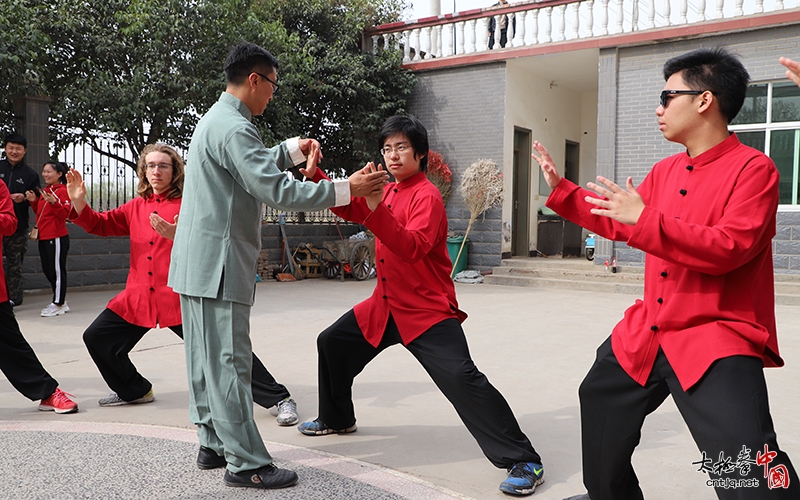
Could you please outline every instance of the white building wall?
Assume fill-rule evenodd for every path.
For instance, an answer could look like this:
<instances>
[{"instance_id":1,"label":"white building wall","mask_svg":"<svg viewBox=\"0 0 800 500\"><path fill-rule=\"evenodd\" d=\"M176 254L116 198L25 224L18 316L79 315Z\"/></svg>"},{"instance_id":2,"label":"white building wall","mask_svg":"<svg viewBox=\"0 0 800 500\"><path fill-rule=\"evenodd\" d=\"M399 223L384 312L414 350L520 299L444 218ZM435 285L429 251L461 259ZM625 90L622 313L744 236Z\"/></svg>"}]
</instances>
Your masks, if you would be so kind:
<instances>
[{"instance_id":1,"label":"white building wall","mask_svg":"<svg viewBox=\"0 0 800 500\"><path fill-rule=\"evenodd\" d=\"M596 129L596 99L570 89L567 82L557 82L552 85L550 80L539 77L534 69L509 61L507 68L503 150L507 152L504 156L503 164L505 195L502 214L503 227L510 230L512 217L513 159L514 126L531 130L531 141L537 140L547 147L559 169L563 173L566 140L581 144L581 170L586 165L584 155L594 155ZM536 249L537 210L546 202L546 195L540 196L538 164L532 161L530 176L530 198L529 203L530 223L529 232L530 236L529 249ZM502 252L511 252L511 239L503 237ZM594 119L595 125L590 124Z\"/></svg>"}]
</instances>

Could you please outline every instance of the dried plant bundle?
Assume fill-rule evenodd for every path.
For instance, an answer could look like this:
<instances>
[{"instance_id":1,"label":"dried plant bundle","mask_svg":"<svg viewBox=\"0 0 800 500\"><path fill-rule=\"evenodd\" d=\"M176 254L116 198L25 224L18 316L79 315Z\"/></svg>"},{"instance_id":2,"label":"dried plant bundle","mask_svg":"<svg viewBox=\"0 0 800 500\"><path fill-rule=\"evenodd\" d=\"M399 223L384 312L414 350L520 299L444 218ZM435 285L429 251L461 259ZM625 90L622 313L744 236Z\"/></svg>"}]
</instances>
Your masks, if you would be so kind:
<instances>
[{"instance_id":1,"label":"dried plant bundle","mask_svg":"<svg viewBox=\"0 0 800 500\"><path fill-rule=\"evenodd\" d=\"M464 201L470 212L470 219L460 248L451 272L451 278L468 237L476 218L490 208L501 203L503 199L503 185L502 176L496 163L490 159L479 159L465 170L460 189Z\"/></svg>"},{"instance_id":2,"label":"dried plant bundle","mask_svg":"<svg viewBox=\"0 0 800 500\"><path fill-rule=\"evenodd\" d=\"M495 162L490 159L479 159L465 170L460 189L461 193L470 212L471 223L481 214L490 208L501 203L503 199L503 185L502 176Z\"/></svg>"}]
</instances>

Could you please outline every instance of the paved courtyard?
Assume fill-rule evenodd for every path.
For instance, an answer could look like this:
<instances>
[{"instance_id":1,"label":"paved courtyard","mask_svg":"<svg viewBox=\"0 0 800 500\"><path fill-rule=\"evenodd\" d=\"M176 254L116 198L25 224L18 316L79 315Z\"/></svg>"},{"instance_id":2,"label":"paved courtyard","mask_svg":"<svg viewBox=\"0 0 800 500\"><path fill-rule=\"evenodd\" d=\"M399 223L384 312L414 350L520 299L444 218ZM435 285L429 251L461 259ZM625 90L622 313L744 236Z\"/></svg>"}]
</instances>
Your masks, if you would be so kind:
<instances>
[{"instance_id":1,"label":"paved courtyard","mask_svg":"<svg viewBox=\"0 0 800 500\"><path fill-rule=\"evenodd\" d=\"M221 471L199 471L194 465L197 443L187 412L188 396L182 343L170 330L154 330L145 337L131 356L139 369L153 384L157 400L149 405L102 408L96 402L109 392L81 342L82 333L116 291L74 292L67 293L71 312L55 318L41 318L38 313L49 301L49 295L30 295L15 311L24 333L47 369L80 404L79 414L63 415L37 411L37 406L17 393L4 378L0 383L0 435L5 457L0 463L0 498L212 498L327 499L508 499L496 488L506 475L487 461L450 406L409 353L399 345L384 352L355 380L354 395L359 429L354 435L305 437L294 428L279 427L266 410L256 406L256 421L279 466L295 469L301 477L297 486L284 490L262 492L224 487ZM470 315L464 326L475 363L507 398L521 425L545 461L546 481L531 498L558 499L582 492L577 388L601 343L636 296L628 295L500 286L458 284L459 305ZM358 301L370 295L374 282L316 280L291 283L260 282L251 322L254 349L277 379L288 387L298 404L301 421L316 417L316 335ZM670 399L647 420L634 462L647 499L716 499L695 464L702 457ZM778 440L796 463L800 462L800 400L796 397L800 375L800 307L778 306L777 313L781 348L787 367L766 370Z\"/></svg>"}]
</instances>

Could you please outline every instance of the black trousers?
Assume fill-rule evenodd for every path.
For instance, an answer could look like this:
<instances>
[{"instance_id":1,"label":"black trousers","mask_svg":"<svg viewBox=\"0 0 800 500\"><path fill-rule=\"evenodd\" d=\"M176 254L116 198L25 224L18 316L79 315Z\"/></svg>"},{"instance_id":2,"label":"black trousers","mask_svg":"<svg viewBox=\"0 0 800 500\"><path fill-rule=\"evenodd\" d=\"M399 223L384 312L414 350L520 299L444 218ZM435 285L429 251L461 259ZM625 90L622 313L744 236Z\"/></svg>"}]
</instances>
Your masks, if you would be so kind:
<instances>
[{"instance_id":1,"label":"black trousers","mask_svg":"<svg viewBox=\"0 0 800 500\"><path fill-rule=\"evenodd\" d=\"M711 468L719 461L721 453L735 464L744 448L748 449L750 459L755 461L758 452L764 453L765 448L777 453L767 468L777 467L789 476L789 488L770 489L763 465L752 463L750 469L734 469L720 475L709 474L709 486L715 486L719 499L800 499L800 484L795 471L787 455L779 449L770 413L762 360L753 357L735 356L716 361L698 383L687 391L683 390L665 355L660 349L651 374L644 388L635 382L621 367L613 353L610 337L597 349L597 359L579 388L581 415L584 483L593 500L638 500L644 498L631 463L631 457L640 440L641 430L645 417L657 409L666 398L671 394L699 449L697 456L687 460L687 472L697 473L705 466ZM719 487L711 479L732 480L758 479L759 487Z\"/></svg>"},{"instance_id":2,"label":"black trousers","mask_svg":"<svg viewBox=\"0 0 800 500\"><path fill-rule=\"evenodd\" d=\"M10 303L7 301L0 303L0 369L15 389L32 401L44 399L50 396L58 386L57 382L44 368L34 352L22 334Z\"/></svg>"},{"instance_id":3,"label":"black trousers","mask_svg":"<svg viewBox=\"0 0 800 500\"><path fill-rule=\"evenodd\" d=\"M67 275L66 270L67 256L70 245L69 235L49 240L38 240L38 246L43 273L50 283L53 291L53 298L52 302L58 305L64 305L67 286Z\"/></svg>"},{"instance_id":4,"label":"black trousers","mask_svg":"<svg viewBox=\"0 0 800 500\"><path fill-rule=\"evenodd\" d=\"M152 387L151 383L141 375L130 360L129 353L150 329L131 324L109 309L105 309L85 331L83 337L84 342L91 356L108 386L123 400L130 401L144 396ZM253 355L252 380L252 389L254 402L268 409L291 395L286 387L278 383L254 353ZM182 339L183 335L182 326L178 325L169 328Z\"/></svg>"},{"instance_id":5,"label":"black trousers","mask_svg":"<svg viewBox=\"0 0 800 500\"><path fill-rule=\"evenodd\" d=\"M417 359L452 405L491 463L497 467L507 468L518 462L535 462L541 464L541 459L523 432L505 399L476 367L471 359L465 336L457 319L448 319L435 325L405 347ZM352 396L352 387L354 379L370 361L386 348L402 342L395 323L391 315L380 346L376 348L366 341L357 323L354 312L350 310L319 335L317 342L319 357L319 419L331 428L342 429L352 425L356 422Z\"/></svg>"},{"instance_id":6,"label":"black trousers","mask_svg":"<svg viewBox=\"0 0 800 500\"><path fill-rule=\"evenodd\" d=\"M22 276L22 266L27 249L29 241L26 230L12 235L3 237L2 249L5 260L4 266L6 282L9 298L14 301L17 305L21 304L23 299Z\"/></svg>"}]
</instances>

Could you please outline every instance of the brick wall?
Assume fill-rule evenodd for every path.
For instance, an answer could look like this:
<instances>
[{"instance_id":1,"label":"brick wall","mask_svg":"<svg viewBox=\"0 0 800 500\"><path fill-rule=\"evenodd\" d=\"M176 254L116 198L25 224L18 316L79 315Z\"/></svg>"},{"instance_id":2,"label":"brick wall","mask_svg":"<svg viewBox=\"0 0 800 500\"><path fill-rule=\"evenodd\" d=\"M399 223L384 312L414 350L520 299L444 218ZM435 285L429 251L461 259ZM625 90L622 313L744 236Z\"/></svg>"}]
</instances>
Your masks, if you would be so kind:
<instances>
[{"instance_id":1,"label":"brick wall","mask_svg":"<svg viewBox=\"0 0 800 500\"><path fill-rule=\"evenodd\" d=\"M470 67L449 69L420 73L409 104L409 111L420 119L428 130L430 147L441 153L453 172L453 191L446 208L451 232L463 235L467 227L470 215L458 188L462 179L461 173L479 158L489 158L495 161L502 170L506 73L505 62ZM468 237L470 241L468 267L472 269L488 269L501 263L502 209L496 206L488 211L476 221Z\"/></svg>"},{"instance_id":2,"label":"brick wall","mask_svg":"<svg viewBox=\"0 0 800 500\"><path fill-rule=\"evenodd\" d=\"M68 224L70 240L67 268L68 288L73 289L122 285L126 282L129 266L129 241L127 237L100 237L88 234L81 228L73 224ZM285 228L291 249L307 242L320 247L324 241L338 239L339 235L335 225L287 224ZM49 289L50 285L42 273L37 241L30 241L23 265L23 286L25 290ZM280 265L282 242L279 226L275 224L262 225L262 248L268 251L269 265ZM359 225L340 223L339 228L346 239L360 230Z\"/></svg>"},{"instance_id":3,"label":"brick wall","mask_svg":"<svg viewBox=\"0 0 800 500\"><path fill-rule=\"evenodd\" d=\"M666 141L656 125L655 109L658 105L658 95L664 84L662 71L663 63L671 57L703 47L724 46L740 56L753 81L785 79L783 67L777 61L781 55L794 56L800 55L800 38L796 25L705 38L693 39L635 47L605 50L601 52L598 131L598 174L602 168L613 175L615 182L622 183L630 175L638 184L656 161L682 151L682 146ZM778 233L773 243L776 271L800 271L800 213L778 211ZM643 253L619 243L613 243L618 262L636 265L643 265ZM612 98L603 91L616 88L616 113L602 113ZM617 73L608 72L603 60L616 59ZM601 264L609 246L599 245L596 262ZM606 150L615 128L616 134L612 153ZM614 170L607 170L609 163L617 165Z\"/></svg>"}]
</instances>

